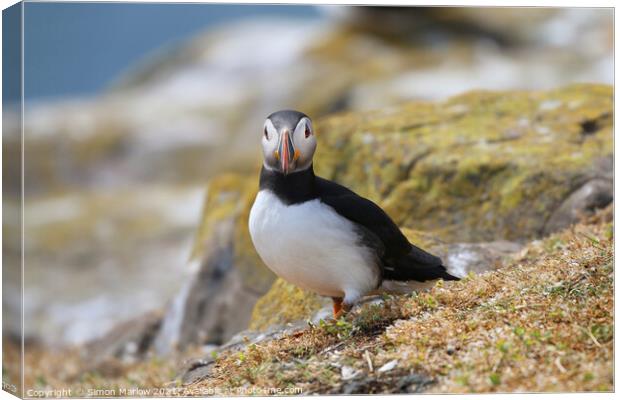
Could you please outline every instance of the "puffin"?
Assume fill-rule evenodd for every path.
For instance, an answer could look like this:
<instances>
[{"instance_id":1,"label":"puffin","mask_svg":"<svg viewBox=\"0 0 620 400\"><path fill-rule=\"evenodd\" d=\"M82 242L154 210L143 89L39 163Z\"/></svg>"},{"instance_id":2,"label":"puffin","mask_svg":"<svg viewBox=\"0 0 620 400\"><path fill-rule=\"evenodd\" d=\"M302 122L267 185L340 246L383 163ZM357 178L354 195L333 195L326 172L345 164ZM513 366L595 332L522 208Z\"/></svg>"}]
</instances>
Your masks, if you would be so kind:
<instances>
[{"instance_id":1,"label":"puffin","mask_svg":"<svg viewBox=\"0 0 620 400\"><path fill-rule=\"evenodd\" d=\"M313 169L313 159L317 143L311 119L304 113L293 110L280 110L266 117L262 133L263 164L260 172L259 189L249 215L249 230L254 247L265 265L285 281L304 289L333 299L333 318L340 318L365 296L389 292L411 291L416 283L428 284L440 279L448 281L460 279L447 271L440 258L412 244L383 209L370 200L335 182L316 176Z\"/></svg>"}]
</instances>

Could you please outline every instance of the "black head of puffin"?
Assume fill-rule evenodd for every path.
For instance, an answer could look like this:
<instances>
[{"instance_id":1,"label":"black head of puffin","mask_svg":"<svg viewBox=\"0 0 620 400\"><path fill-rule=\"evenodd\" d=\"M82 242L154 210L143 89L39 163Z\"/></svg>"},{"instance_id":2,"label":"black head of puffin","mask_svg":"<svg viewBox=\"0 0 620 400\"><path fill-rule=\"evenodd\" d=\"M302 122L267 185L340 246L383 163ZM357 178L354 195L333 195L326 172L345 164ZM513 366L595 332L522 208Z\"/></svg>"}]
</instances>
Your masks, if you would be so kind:
<instances>
[{"instance_id":1,"label":"black head of puffin","mask_svg":"<svg viewBox=\"0 0 620 400\"><path fill-rule=\"evenodd\" d=\"M316 140L310 118L304 113L293 110L282 110L273 113L267 117L264 126L262 138L262 144L265 168L287 175L293 172L301 171L310 167L316 147Z\"/></svg>"}]
</instances>

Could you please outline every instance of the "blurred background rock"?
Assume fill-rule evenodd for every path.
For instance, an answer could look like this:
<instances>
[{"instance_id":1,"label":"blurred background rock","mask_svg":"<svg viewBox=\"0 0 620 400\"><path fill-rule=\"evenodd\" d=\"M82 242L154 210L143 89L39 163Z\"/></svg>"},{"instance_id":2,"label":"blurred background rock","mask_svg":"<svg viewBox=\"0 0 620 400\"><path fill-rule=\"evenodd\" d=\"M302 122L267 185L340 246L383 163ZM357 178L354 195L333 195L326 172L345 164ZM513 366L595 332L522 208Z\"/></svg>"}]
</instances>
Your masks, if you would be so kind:
<instances>
[{"instance_id":1,"label":"blurred background rock","mask_svg":"<svg viewBox=\"0 0 620 400\"><path fill-rule=\"evenodd\" d=\"M238 203L239 192L220 190L204 199L206 182L225 171L251 173L260 163L258 138L265 116L276 109L299 108L316 119L337 111L382 109L412 100L438 100L472 89L548 89L574 82L613 83L613 13L609 9L488 8L283 7L194 5L190 6L168 5L174 14L159 14L159 18L178 19L173 43L162 38L160 47L150 51L128 50L137 61L119 58L127 66L111 73L115 77L98 83L105 88L61 93L27 93L24 131L25 157L25 333L28 339L50 345L77 345L103 336L120 322L164 308L180 291L183 303L192 292L190 276L199 270L201 254L189 262L193 244L210 235L197 231L204 202ZM21 135L9 114L4 123L5 201L4 295L5 333L19 333L19 218L11 217L19 214L19 177L5 175L19 160ZM257 292L247 294L234 323L219 321L222 300L206 293L196 301L211 310L194 318L214 318L221 331L208 333L220 343L248 325L253 303L268 290L274 276L254 276ZM138 8L140 17L130 20L137 27L131 36L113 43L115 47L133 49L132 37L148 34L137 29L156 15L147 11L156 5L116 5L105 32L114 32L124 12ZM60 22L82 7L82 24L96 11L93 5L46 5L27 3L26 14L44 5L57 39L63 37ZM172 302L163 328L175 331L159 341L162 347L180 335L207 335L181 329ZM106 57L104 49L95 47L59 61L79 63L84 59ZM203 26L194 18L194 32L182 21L199 10L206 15ZM94 80L88 68L78 69L75 80ZM26 46L45 46L44 32ZM230 229L226 222L218 221L210 226L214 231ZM220 284L235 287L240 279L229 278ZM234 188L248 184L230 176ZM93 34L87 24L82 27L84 36ZM208 252L227 247L213 243ZM35 56L25 63L41 63Z\"/></svg>"}]
</instances>

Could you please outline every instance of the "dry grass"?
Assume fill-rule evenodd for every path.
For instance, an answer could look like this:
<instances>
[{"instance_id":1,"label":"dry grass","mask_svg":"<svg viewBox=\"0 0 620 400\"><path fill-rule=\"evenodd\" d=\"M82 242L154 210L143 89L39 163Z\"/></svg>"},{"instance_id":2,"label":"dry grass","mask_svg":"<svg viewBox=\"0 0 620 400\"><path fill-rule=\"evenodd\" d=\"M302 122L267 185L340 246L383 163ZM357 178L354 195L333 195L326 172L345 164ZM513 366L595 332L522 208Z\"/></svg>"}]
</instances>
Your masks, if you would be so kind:
<instances>
[{"instance_id":1,"label":"dry grass","mask_svg":"<svg viewBox=\"0 0 620 400\"><path fill-rule=\"evenodd\" d=\"M541 241L533 242L503 269L482 275L468 277L460 282L440 283L428 292L408 296L386 297L383 303L365 306L341 320L322 323L283 337L248 346L242 351L226 351L219 354L208 377L183 387L176 378L181 370L179 359L153 359L131 365L111 362L96 370L85 371L77 352L52 353L31 347L26 356L26 388L115 389L118 396L121 388L172 388L178 390L154 394L174 395L203 394L214 388L225 394L264 393L275 388L299 388L306 394L351 392L374 393L423 390L432 392L613 391L613 261L612 212L610 208L588 221ZM17 355L5 342L5 365L15 365ZM387 365L394 367L382 372L380 368ZM10 376L16 371L4 370Z\"/></svg>"},{"instance_id":2,"label":"dry grass","mask_svg":"<svg viewBox=\"0 0 620 400\"><path fill-rule=\"evenodd\" d=\"M123 394L123 390L136 389L147 389L149 395L164 395L168 393L157 393L158 388L174 388L179 384L176 380L183 364L182 359L197 355L197 349L193 349L184 354L169 358L153 357L147 360L133 363L125 363L115 359L110 359L95 366L90 365L88 361L81 356L79 349L49 350L37 344L27 344L25 353L24 386L27 395L29 389L39 391L65 389L70 390L70 396L51 394L43 397L108 397L116 396L129 397L137 397ZM21 391L19 376L20 372L20 354L18 345L9 341L3 341L3 379L15 385ZM42 397L36 393L28 397Z\"/></svg>"},{"instance_id":3,"label":"dry grass","mask_svg":"<svg viewBox=\"0 0 620 400\"><path fill-rule=\"evenodd\" d=\"M603 214L564 232L531 244L506 267L501 270L467 278L459 282L439 284L429 292L405 297L389 298L381 305L370 305L340 321L314 326L283 338L249 346L245 351L221 354L208 378L190 385L193 389L213 387L233 389L299 387L306 393L329 393L350 389L359 378L343 381L343 375L358 373L365 379L352 389L368 392L390 392L408 389L383 384L399 377L424 376L435 382L425 390L438 393L456 392L613 391L613 248L612 225ZM398 363L388 372L378 372L380 367L394 361Z\"/></svg>"}]
</instances>

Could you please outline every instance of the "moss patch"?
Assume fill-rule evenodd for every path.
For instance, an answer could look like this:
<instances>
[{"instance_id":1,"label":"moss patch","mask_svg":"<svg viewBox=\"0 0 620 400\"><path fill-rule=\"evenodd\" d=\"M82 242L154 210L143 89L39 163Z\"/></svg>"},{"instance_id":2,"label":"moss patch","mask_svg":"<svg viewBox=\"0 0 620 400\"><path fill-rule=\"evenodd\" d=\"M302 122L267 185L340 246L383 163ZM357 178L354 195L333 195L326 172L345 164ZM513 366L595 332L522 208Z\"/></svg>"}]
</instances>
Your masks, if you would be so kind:
<instances>
[{"instance_id":1,"label":"moss patch","mask_svg":"<svg viewBox=\"0 0 620 400\"><path fill-rule=\"evenodd\" d=\"M305 291L283 280L278 278L267 293L256 304L253 311L250 329L255 330L262 330L275 325L280 325L299 320L305 316L311 318L312 314L325 305L325 299L313 293Z\"/></svg>"},{"instance_id":2,"label":"moss patch","mask_svg":"<svg viewBox=\"0 0 620 400\"><path fill-rule=\"evenodd\" d=\"M400 226L438 233L446 241L476 241L506 239L529 239L540 235L548 218L560 202L594 174L593 165L597 159L612 156L612 88L605 85L574 85L565 88L543 92L471 92L440 103L411 103L395 108L362 114L348 113L323 120L316 126L320 142L317 154L316 166L319 173L346 185L381 204Z\"/></svg>"}]
</instances>

